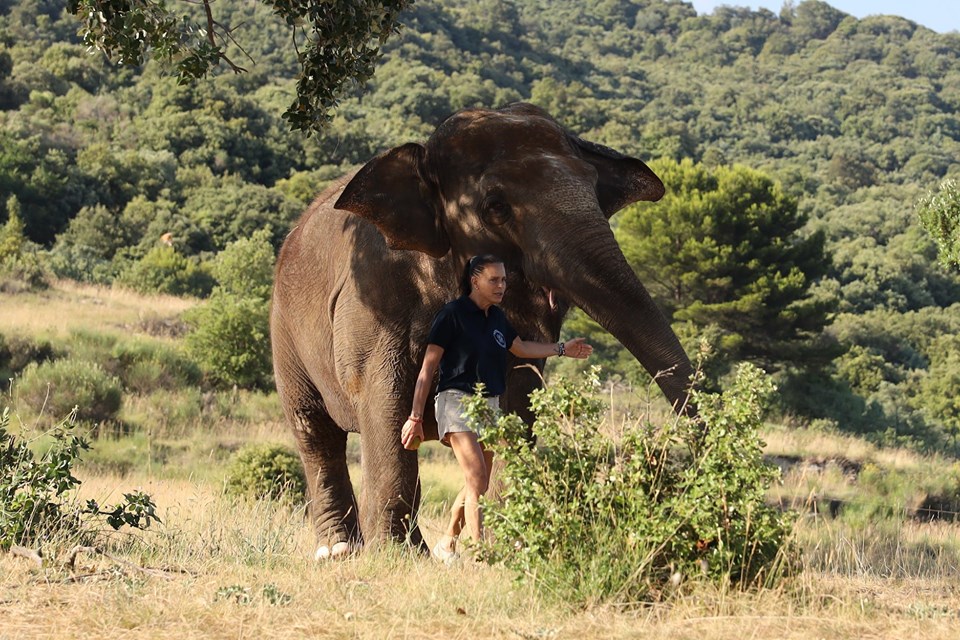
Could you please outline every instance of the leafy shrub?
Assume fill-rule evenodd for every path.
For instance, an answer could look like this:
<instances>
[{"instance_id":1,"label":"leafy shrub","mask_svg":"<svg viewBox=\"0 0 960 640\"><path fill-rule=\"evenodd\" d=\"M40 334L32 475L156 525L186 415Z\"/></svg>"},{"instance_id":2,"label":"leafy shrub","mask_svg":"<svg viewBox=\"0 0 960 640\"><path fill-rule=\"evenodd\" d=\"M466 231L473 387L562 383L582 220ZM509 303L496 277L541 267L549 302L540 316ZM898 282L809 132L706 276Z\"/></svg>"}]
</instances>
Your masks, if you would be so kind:
<instances>
[{"instance_id":1,"label":"leafy shrub","mask_svg":"<svg viewBox=\"0 0 960 640\"><path fill-rule=\"evenodd\" d=\"M40 341L36 342L30 339L14 336L6 337L0 334L0 389L5 389L9 380L18 374L30 363L40 363L53 359L59 355L49 341Z\"/></svg>"},{"instance_id":2,"label":"leafy shrub","mask_svg":"<svg viewBox=\"0 0 960 640\"><path fill-rule=\"evenodd\" d=\"M47 287L47 266L40 253L40 246L29 241L25 233L26 226L21 217L21 206L16 196L11 194L6 203L7 221L0 229L0 291L15 292L27 290L43 289Z\"/></svg>"},{"instance_id":3,"label":"leafy shrub","mask_svg":"<svg viewBox=\"0 0 960 640\"><path fill-rule=\"evenodd\" d=\"M231 243L216 256L213 267L214 275L218 283L218 288L226 293L244 297L254 297L268 300L271 293L275 260L273 247L271 243L271 232L268 227L255 232L248 238L242 238Z\"/></svg>"},{"instance_id":4,"label":"leafy shrub","mask_svg":"<svg viewBox=\"0 0 960 640\"><path fill-rule=\"evenodd\" d=\"M80 328L71 330L64 346L70 357L74 359L81 359L105 365L110 357L110 353L120 341L120 335L114 332L107 332L94 329Z\"/></svg>"},{"instance_id":5,"label":"leafy shrub","mask_svg":"<svg viewBox=\"0 0 960 640\"><path fill-rule=\"evenodd\" d=\"M956 336L945 336L936 341L929 369L921 380L916 402L930 419L940 424L951 439L955 455L959 454L958 443L960 436L960 339Z\"/></svg>"},{"instance_id":6,"label":"leafy shrub","mask_svg":"<svg viewBox=\"0 0 960 640\"><path fill-rule=\"evenodd\" d=\"M126 388L140 394L144 394L163 389L172 389L200 384L201 374L198 365L178 348L160 342L141 340L118 342L111 351L111 360L117 374Z\"/></svg>"},{"instance_id":7,"label":"leafy shrub","mask_svg":"<svg viewBox=\"0 0 960 640\"><path fill-rule=\"evenodd\" d=\"M117 272L114 262L99 255L95 249L85 245L65 244L58 243L50 252L48 258L49 266L53 274L59 278L104 285L110 284L117 277Z\"/></svg>"},{"instance_id":8,"label":"leafy shrub","mask_svg":"<svg viewBox=\"0 0 960 640\"><path fill-rule=\"evenodd\" d=\"M921 224L931 235L937 243L939 260L944 265L960 269L960 185L954 180L946 180L940 184L938 193L931 192L917 202L917 211Z\"/></svg>"},{"instance_id":9,"label":"leafy shrub","mask_svg":"<svg viewBox=\"0 0 960 640\"><path fill-rule=\"evenodd\" d=\"M485 522L494 539L482 549L489 561L501 561L558 597L585 603L609 600L628 601L655 598L672 583L702 575L712 580L747 587L779 575L780 561L791 557L787 540L792 518L773 510L764 503L766 489L779 471L763 462L759 432L762 410L774 387L762 371L751 365L742 365L730 389L722 394L696 393L694 398L701 411L699 421L683 418L664 426L637 423L614 435L605 433L603 402L593 399L598 385L596 367L587 380L576 384L563 381L530 395L537 446L531 449L525 441L526 426L514 415L501 417L483 438L504 463L502 501L485 505ZM495 421L483 402L472 402L468 410L472 420Z\"/></svg>"},{"instance_id":10,"label":"leafy shrub","mask_svg":"<svg viewBox=\"0 0 960 640\"><path fill-rule=\"evenodd\" d=\"M275 444L252 444L244 447L237 453L227 470L225 490L229 495L243 496L255 499L298 499L305 495L306 482L302 464L298 456L284 446Z\"/></svg>"},{"instance_id":11,"label":"leafy shrub","mask_svg":"<svg viewBox=\"0 0 960 640\"><path fill-rule=\"evenodd\" d=\"M12 545L32 545L57 535L95 537L96 529L91 526L101 517L115 530L125 524L137 528L147 528L157 518L154 504L149 495L139 492L124 494L124 501L114 506L103 507L91 499L82 506L67 494L81 483L71 471L82 452L91 448L85 438L77 434L71 418L62 421L44 435L50 442L41 454L34 453L27 439L9 432L10 420L9 408L5 408L0 418L0 467L5 471L0 476L0 549L7 549Z\"/></svg>"},{"instance_id":12,"label":"leafy shrub","mask_svg":"<svg viewBox=\"0 0 960 640\"><path fill-rule=\"evenodd\" d=\"M23 246L27 242L25 234L25 225L22 219L20 203L15 195L11 195L6 202L7 220L0 230L0 263L17 256L21 253Z\"/></svg>"},{"instance_id":13,"label":"leafy shrub","mask_svg":"<svg viewBox=\"0 0 960 640\"><path fill-rule=\"evenodd\" d=\"M185 341L188 354L199 363L201 369L218 384L262 388L268 386L272 379L272 369L269 336L269 302L259 298L233 296L218 290L206 303L191 310L185 315L185 319L192 328Z\"/></svg>"},{"instance_id":14,"label":"leafy shrub","mask_svg":"<svg viewBox=\"0 0 960 640\"><path fill-rule=\"evenodd\" d=\"M82 329L72 330L64 346L71 359L97 363L109 374L119 378L125 389L144 395L161 389L173 389L198 385L201 379L200 367L178 346L166 342L139 337L125 338L114 333Z\"/></svg>"},{"instance_id":15,"label":"leafy shrub","mask_svg":"<svg viewBox=\"0 0 960 640\"><path fill-rule=\"evenodd\" d=\"M26 243L18 254L9 256L0 263L0 291L15 293L23 291L40 290L45 289L49 286L48 279L48 269L39 246L32 243Z\"/></svg>"},{"instance_id":16,"label":"leafy shrub","mask_svg":"<svg viewBox=\"0 0 960 640\"><path fill-rule=\"evenodd\" d=\"M269 304L274 262L274 254L268 229L256 232L248 239L242 239L231 243L218 255L214 263L214 271L219 283L207 303L189 312L184 318L193 330L186 337L187 352L200 363L202 369L218 384L252 388L263 388L271 385L272 371L269 343Z\"/></svg>"},{"instance_id":17,"label":"leafy shrub","mask_svg":"<svg viewBox=\"0 0 960 640\"><path fill-rule=\"evenodd\" d=\"M150 294L191 295L201 297L208 295L213 287L213 279L196 261L180 254L171 246L158 246L151 250L139 260L133 263L121 272L117 280L121 284L129 287L141 293Z\"/></svg>"},{"instance_id":18,"label":"leafy shrub","mask_svg":"<svg viewBox=\"0 0 960 640\"><path fill-rule=\"evenodd\" d=\"M122 403L122 392L120 380L106 372L99 364L83 360L70 359L45 362L41 364L32 363L25 368L17 385L20 400L38 411L43 407L48 415L67 415L76 407L76 418L83 421L100 422L115 419Z\"/></svg>"}]
</instances>

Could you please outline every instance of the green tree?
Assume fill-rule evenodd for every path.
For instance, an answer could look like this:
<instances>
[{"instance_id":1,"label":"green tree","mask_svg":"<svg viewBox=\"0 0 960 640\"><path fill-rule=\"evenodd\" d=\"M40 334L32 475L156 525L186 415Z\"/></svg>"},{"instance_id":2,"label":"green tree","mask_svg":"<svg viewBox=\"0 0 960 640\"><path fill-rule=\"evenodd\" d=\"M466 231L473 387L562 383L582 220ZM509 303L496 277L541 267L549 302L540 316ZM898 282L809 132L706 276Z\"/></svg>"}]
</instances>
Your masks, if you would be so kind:
<instances>
[{"instance_id":1,"label":"green tree","mask_svg":"<svg viewBox=\"0 0 960 640\"><path fill-rule=\"evenodd\" d=\"M188 352L215 384L260 388L268 386L271 382L272 374L269 334L269 302L260 298L235 296L217 288L202 306L192 310L184 318L192 327L186 338L186 347Z\"/></svg>"},{"instance_id":2,"label":"green tree","mask_svg":"<svg viewBox=\"0 0 960 640\"><path fill-rule=\"evenodd\" d=\"M701 328L716 324L727 336L727 344L739 344L740 355L759 359L769 365L812 353L810 339L824 328L832 302L808 295L811 284L825 273L829 265L822 234L800 235L805 219L798 211L796 202L782 191L781 186L762 173L740 166L713 169L685 160L679 163L664 160L650 165L665 183L667 195L656 205L635 205L622 213L616 232L626 257L653 296L673 321L690 323Z\"/></svg>"},{"instance_id":3,"label":"green tree","mask_svg":"<svg viewBox=\"0 0 960 640\"><path fill-rule=\"evenodd\" d=\"M291 223L302 210L300 204L287 198L278 190L255 184L245 183L228 177L217 181L215 185L199 187L190 191L183 204L184 211L206 236L207 245L201 248L221 251L232 242L249 237L257 231L266 228L271 228L270 240L274 246L279 246L286 235Z\"/></svg>"},{"instance_id":4,"label":"green tree","mask_svg":"<svg viewBox=\"0 0 960 640\"><path fill-rule=\"evenodd\" d=\"M130 228L118 214L102 205L82 208L70 222L66 230L57 237L57 244L88 248L92 255L104 260L110 260L118 250L133 243L135 236L135 230Z\"/></svg>"},{"instance_id":5,"label":"green tree","mask_svg":"<svg viewBox=\"0 0 960 640\"><path fill-rule=\"evenodd\" d=\"M6 204L8 219L0 231L0 263L4 262L9 258L15 258L19 256L26 241L24 233L25 226L20 216L20 205L16 195L11 195L7 200Z\"/></svg>"},{"instance_id":6,"label":"green tree","mask_svg":"<svg viewBox=\"0 0 960 640\"><path fill-rule=\"evenodd\" d=\"M960 434L960 340L954 335L940 337L933 345L931 362L925 376L921 380L917 403L928 416L943 426L944 430L951 438L956 453Z\"/></svg>"},{"instance_id":7,"label":"green tree","mask_svg":"<svg viewBox=\"0 0 960 640\"><path fill-rule=\"evenodd\" d=\"M192 329L186 338L187 349L214 383L247 387L265 387L271 383L272 373L269 338L269 299L271 291L274 259L269 230L265 229L229 244L217 257L214 264L214 273L219 283L205 304L191 311L186 318Z\"/></svg>"},{"instance_id":8,"label":"green tree","mask_svg":"<svg viewBox=\"0 0 960 640\"><path fill-rule=\"evenodd\" d=\"M212 285L212 279L202 266L194 259L180 254L173 247L163 245L153 248L140 260L129 265L118 277L119 282L142 293L149 294L191 295L204 296L210 292Z\"/></svg>"},{"instance_id":9,"label":"green tree","mask_svg":"<svg viewBox=\"0 0 960 640\"><path fill-rule=\"evenodd\" d=\"M270 229L261 229L248 238L242 238L230 244L218 254L214 262L213 273L221 290L231 295L257 298L268 301L271 294L275 259Z\"/></svg>"},{"instance_id":10,"label":"green tree","mask_svg":"<svg viewBox=\"0 0 960 640\"><path fill-rule=\"evenodd\" d=\"M945 265L960 268L960 187L955 180L947 180L941 183L937 193L930 193L920 199L917 205L917 211L922 225L933 237L938 245L940 261Z\"/></svg>"},{"instance_id":11,"label":"green tree","mask_svg":"<svg viewBox=\"0 0 960 640\"><path fill-rule=\"evenodd\" d=\"M48 284L47 280L48 264L38 245L29 241L25 234L25 225L20 215L20 205L16 195L11 195L7 200L8 219L0 230L0 289L7 289L13 291L47 288Z\"/></svg>"},{"instance_id":12,"label":"green tree","mask_svg":"<svg viewBox=\"0 0 960 640\"><path fill-rule=\"evenodd\" d=\"M297 84L297 98L283 115L293 128L309 131L317 130L330 119L329 113L350 82L362 83L371 77L383 43L399 29L398 16L410 0L265 0L290 28L301 69ZM68 9L79 18L85 44L124 64L140 65L151 51L153 58L174 71L181 82L189 82L204 76L222 63L237 74L246 71L228 55L229 45L236 43L234 36L235 25L222 23L216 18L213 0L201 0L202 7L182 2L176 11L161 1L131 2L127 0L68 0Z\"/></svg>"}]
</instances>

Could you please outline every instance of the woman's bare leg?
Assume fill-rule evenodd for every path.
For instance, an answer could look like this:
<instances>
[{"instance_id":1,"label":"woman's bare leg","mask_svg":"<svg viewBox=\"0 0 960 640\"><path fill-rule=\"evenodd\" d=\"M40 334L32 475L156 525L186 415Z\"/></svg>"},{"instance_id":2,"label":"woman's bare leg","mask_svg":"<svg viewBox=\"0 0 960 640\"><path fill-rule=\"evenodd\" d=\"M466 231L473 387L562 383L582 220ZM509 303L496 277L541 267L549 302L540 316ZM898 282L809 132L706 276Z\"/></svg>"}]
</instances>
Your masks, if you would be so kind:
<instances>
[{"instance_id":1,"label":"woman's bare leg","mask_svg":"<svg viewBox=\"0 0 960 640\"><path fill-rule=\"evenodd\" d=\"M451 507L451 516L445 533L440 543L442 548L447 551L455 551L456 540L462 531L464 524L464 505L466 486L457 495ZM489 484L489 475L492 468L493 457L493 453L486 449L482 449Z\"/></svg>"},{"instance_id":2,"label":"woman's bare leg","mask_svg":"<svg viewBox=\"0 0 960 640\"><path fill-rule=\"evenodd\" d=\"M456 497L451 507L450 514L450 519L446 529L438 544L441 549L446 552L453 553L456 549L456 541L462 530L463 526L465 488L462 488Z\"/></svg>"},{"instance_id":3,"label":"woman's bare leg","mask_svg":"<svg viewBox=\"0 0 960 640\"><path fill-rule=\"evenodd\" d=\"M477 541L481 540L482 528L482 523L479 505L479 497L485 493L489 482L489 473L484 453L474 432L458 432L449 435L449 441L464 474L465 485L462 491L463 499L462 505L463 515L462 531L469 537ZM459 519L455 514L451 514L451 522Z\"/></svg>"}]
</instances>

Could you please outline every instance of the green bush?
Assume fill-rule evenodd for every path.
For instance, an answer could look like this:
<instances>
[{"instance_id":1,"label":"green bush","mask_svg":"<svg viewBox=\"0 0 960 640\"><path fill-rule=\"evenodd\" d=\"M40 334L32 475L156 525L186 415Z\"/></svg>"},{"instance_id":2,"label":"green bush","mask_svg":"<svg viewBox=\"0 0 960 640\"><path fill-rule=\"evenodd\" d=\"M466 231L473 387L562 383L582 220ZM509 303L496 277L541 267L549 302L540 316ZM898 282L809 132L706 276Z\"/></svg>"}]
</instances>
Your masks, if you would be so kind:
<instances>
[{"instance_id":1,"label":"green bush","mask_svg":"<svg viewBox=\"0 0 960 640\"><path fill-rule=\"evenodd\" d=\"M597 368L587 380L574 384L563 380L531 395L537 447L529 447L525 440L526 426L514 415L494 419L482 402L472 402L468 410L472 419L496 424L483 438L504 464L502 501L485 504L485 523L494 540L481 548L488 561L500 561L561 599L583 603L653 599L678 582L700 577L741 587L756 585L781 575L782 561L792 557L787 540L792 518L765 505L765 491L779 471L764 463L758 431L763 408L774 388L767 375L752 365L742 365L729 390L722 394L695 393L700 419L678 419L667 425L634 424L613 435L602 419L606 409L596 397Z\"/></svg>"},{"instance_id":2,"label":"green bush","mask_svg":"<svg viewBox=\"0 0 960 640\"><path fill-rule=\"evenodd\" d=\"M21 216L21 207L16 195L11 195L6 201L7 221L0 229L0 291L15 292L30 290L43 289L48 286L47 267L39 245L29 241L25 233L26 226Z\"/></svg>"},{"instance_id":3,"label":"green bush","mask_svg":"<svg viewBox=\"0 0 960 640\"><path fill-rule=\"evenodd\" d=\"M272 231L268 228L257 231L250 238L242 238L231 243L217 255L213 265L213 271L220 290L233 295L245 297L254 297L268 300L271 294L275 259L273 246L270 241Z\"/></svg>"},{"instance_id":4,"label":"green bush","mask_svg":"<svg viewBox=\"0 0 960 640\"><path fill-rule=\"evenodd\" d=\"M13 293L45 289L49 286L48 279L48 269L40 247L31 243L26 243L19 254L9 256L0 262L0 290Z\"/></svg>"},{"instance_id":5,"label":"green bush","mask_svg":"<svg viewBox=\"0 0 960 640\"><path fill-rule=\"evenodd\" d=\"M147 394L162 389L169 390L199 385L202 376L198 364L185 354L181 347L163 341L140 337L126 339L116 334L92 330L80 329L71 331L63 346L71 359L97 363L109 374L119 378L125 389L140 394Z\"/></svg>"},{"instance_id":6,"label":"green bush","mask_svg":"<svg viewBox=\"0 0 960 640\"><path fill-rule=\"evenodd\" d=\"M24 369L16 385L17 393L21 401L38 413L42 408L47 415L61 416L69 414L76 407L76 418L83 421L100 422L115 419L122 403L122 389L120 380L106 372L99 364L83 360L70 359L45 362L41 364L32 363Z\"/></svg>"},{"instance_id":7,"label":"green bush","mask_svg":"<svg viewBox=\"0 0 960 640\"><path fill-rule=\"evenodd\" d=\"M274 444L254 444L246 446L239 451L231 462L227 471L225 488L226 494L257 499L286 499L297 500L302 499L306 491L306 482L302 464L298 456L285 446Z\"/></svg>"},{"instance_id":8,"label":"green bush","mask_svg":"<svg viewBox=\"0 0 960 640\"><path fill-rule=\"evenodd\" d=\"M235 385L246 388L264 388L272 383L272 370L269 334L269 302L260 298L232 296L218 289L205 304L190 310L184 317L193 330L186 336L186 351L215 382L222 385Z\"/></svg>"},{"instance_id":9,"label":"green bush","mask_svg":"<svg viewBox=\"0 0 960 640\"><path fill-rule=\"evenodd\" d=\"M960 268L960 185L954 180L946 180L940 184L938 193L931 192L919 200L917 204L917 211L921 224L930 234L937 244L939 261L944 265L955 268Z\"/></svg>"},{"instance_id":10,"label":"green bush","mask_svg":"<svg viewBox=\"0 0 960 640\"><path fill-rule=\"evenodd\" d=\"M120 341L120 335L114 332L106 332L93 329L81 328L72 330L64 342L64 348L72 359L81 359L105 365L110 357L110 353Z\"/></svg>"},{"instance_id":11,"label":"green bush","mask_svg":"<svg viewBox=\"0 0 960 640\"><path fill-rule=\"evenodd\" d=\"M81 483L71 472L82 452L90 448L85 438L77 433L71 417L62 421L42 436L47 441L42 453L34 453L37 442L9 432L10 420L9 408L5 408L0 417L0 467L5 471L0 476L0 549L7 549L12 545L32 546L62 536L73 539L80 538L89 544L97 533L94 523L102 517L114 530L126 525L141 529L146 528L157 518L154 504L149 495L139 492L125 494L123 503L110 507L103 507L91 499L81 506L69 492Z\"/></svg>"},{"instance_id":12,"label":"green bush","mask_svg":"<svg viewBox=\"0 0 960 640\"><path fill-rule=\"evenodd\" d=\"M7 219L4 225L0 229L0 264L19 255L27 241L25 234L25 225L21 216L21 207L16 195L12 195L6 200Z\"/></svg>"},{"instance_id":13,"label":"green bush","mask_svg":"<svg viewBox=\"0 0 960 640\"><path fill-rule=\"evenodd\" d=\"M6 337L0 334L0 389L6 389L9 380L16 376L30 363L41 363L56 358L59 354L48 341L37 341L17 336Z\"/></svg>"},{"instance_id":14,"label":"green bush","mask_svg":"<svg viewBox=\"0 0 960 640\"><path fill-rule=\"evenodd\" d=\"M136 339L130 341L118 342L110 352L113 372L120 377L126 389L142 394L146 394L163 389L168 390L197 385L201 382L201 373L198 365L178 348L156 341Z\"/></svg>"},{"instance_id":15,"label":"green bush","mask_svg":"<svg viewBox=\"0 0 960 640\"><path fill-rule=\"evenodd\" d=\"M95 249L84 245L66 244L57 243L51 250L48 257L49 266L52 272L56 277L102 285L109 285L117 276L117 272L114 262L99 255Z\"/></svg>"},{"instance_id":16,"label":"green bush","mask_svg":"<svg viewBox=\"0 0 960 640\"><path fill-rule=\"evenodd\" d=\"M145 294L191 295L201 297L208 295L213 288L213 279L201 266L198 262L180 254L173 247L159 246L151 250L141 259L131 264L121 272L117 279L118 283Z\"/></svg>"},{"instance_id":17,"label":"green bush","mask_svg":"<svg viewBox=\"0 0 960 640\"><path fill-rule=\"evenodd\" d=\"M272 283L274 260L273 248L269 240L269 230L265 229L254 233L249 239L242 239L231 243L216 257L213 269L219 283L205 304L187 313L185 319L192 329L186 339L188 352L216 384L248 388L265 388L272 384L272 368L269 341L269 300Z\"/></svg>"}]
</instances>

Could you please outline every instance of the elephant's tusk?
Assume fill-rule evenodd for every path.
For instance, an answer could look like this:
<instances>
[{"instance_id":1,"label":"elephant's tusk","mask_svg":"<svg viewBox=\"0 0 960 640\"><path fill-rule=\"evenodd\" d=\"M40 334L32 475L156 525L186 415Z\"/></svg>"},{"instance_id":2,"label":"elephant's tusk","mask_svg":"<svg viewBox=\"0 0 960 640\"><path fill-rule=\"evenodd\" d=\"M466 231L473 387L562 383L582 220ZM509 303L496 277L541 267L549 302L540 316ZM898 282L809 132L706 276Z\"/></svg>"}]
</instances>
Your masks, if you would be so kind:
<instances>
[{"instance_id":1,"label":"elephant's tusk","mask_svg":"<svg viewBox=\"0 0 960 640\"><path fill-rule=\"evenodd\" d=\"M554 296L554 292L549 288L544 286L542 289L546 294L548 298L548 302L549 306L552 311L556 311L558 307Z\"/></svg>"}]
</instances>

